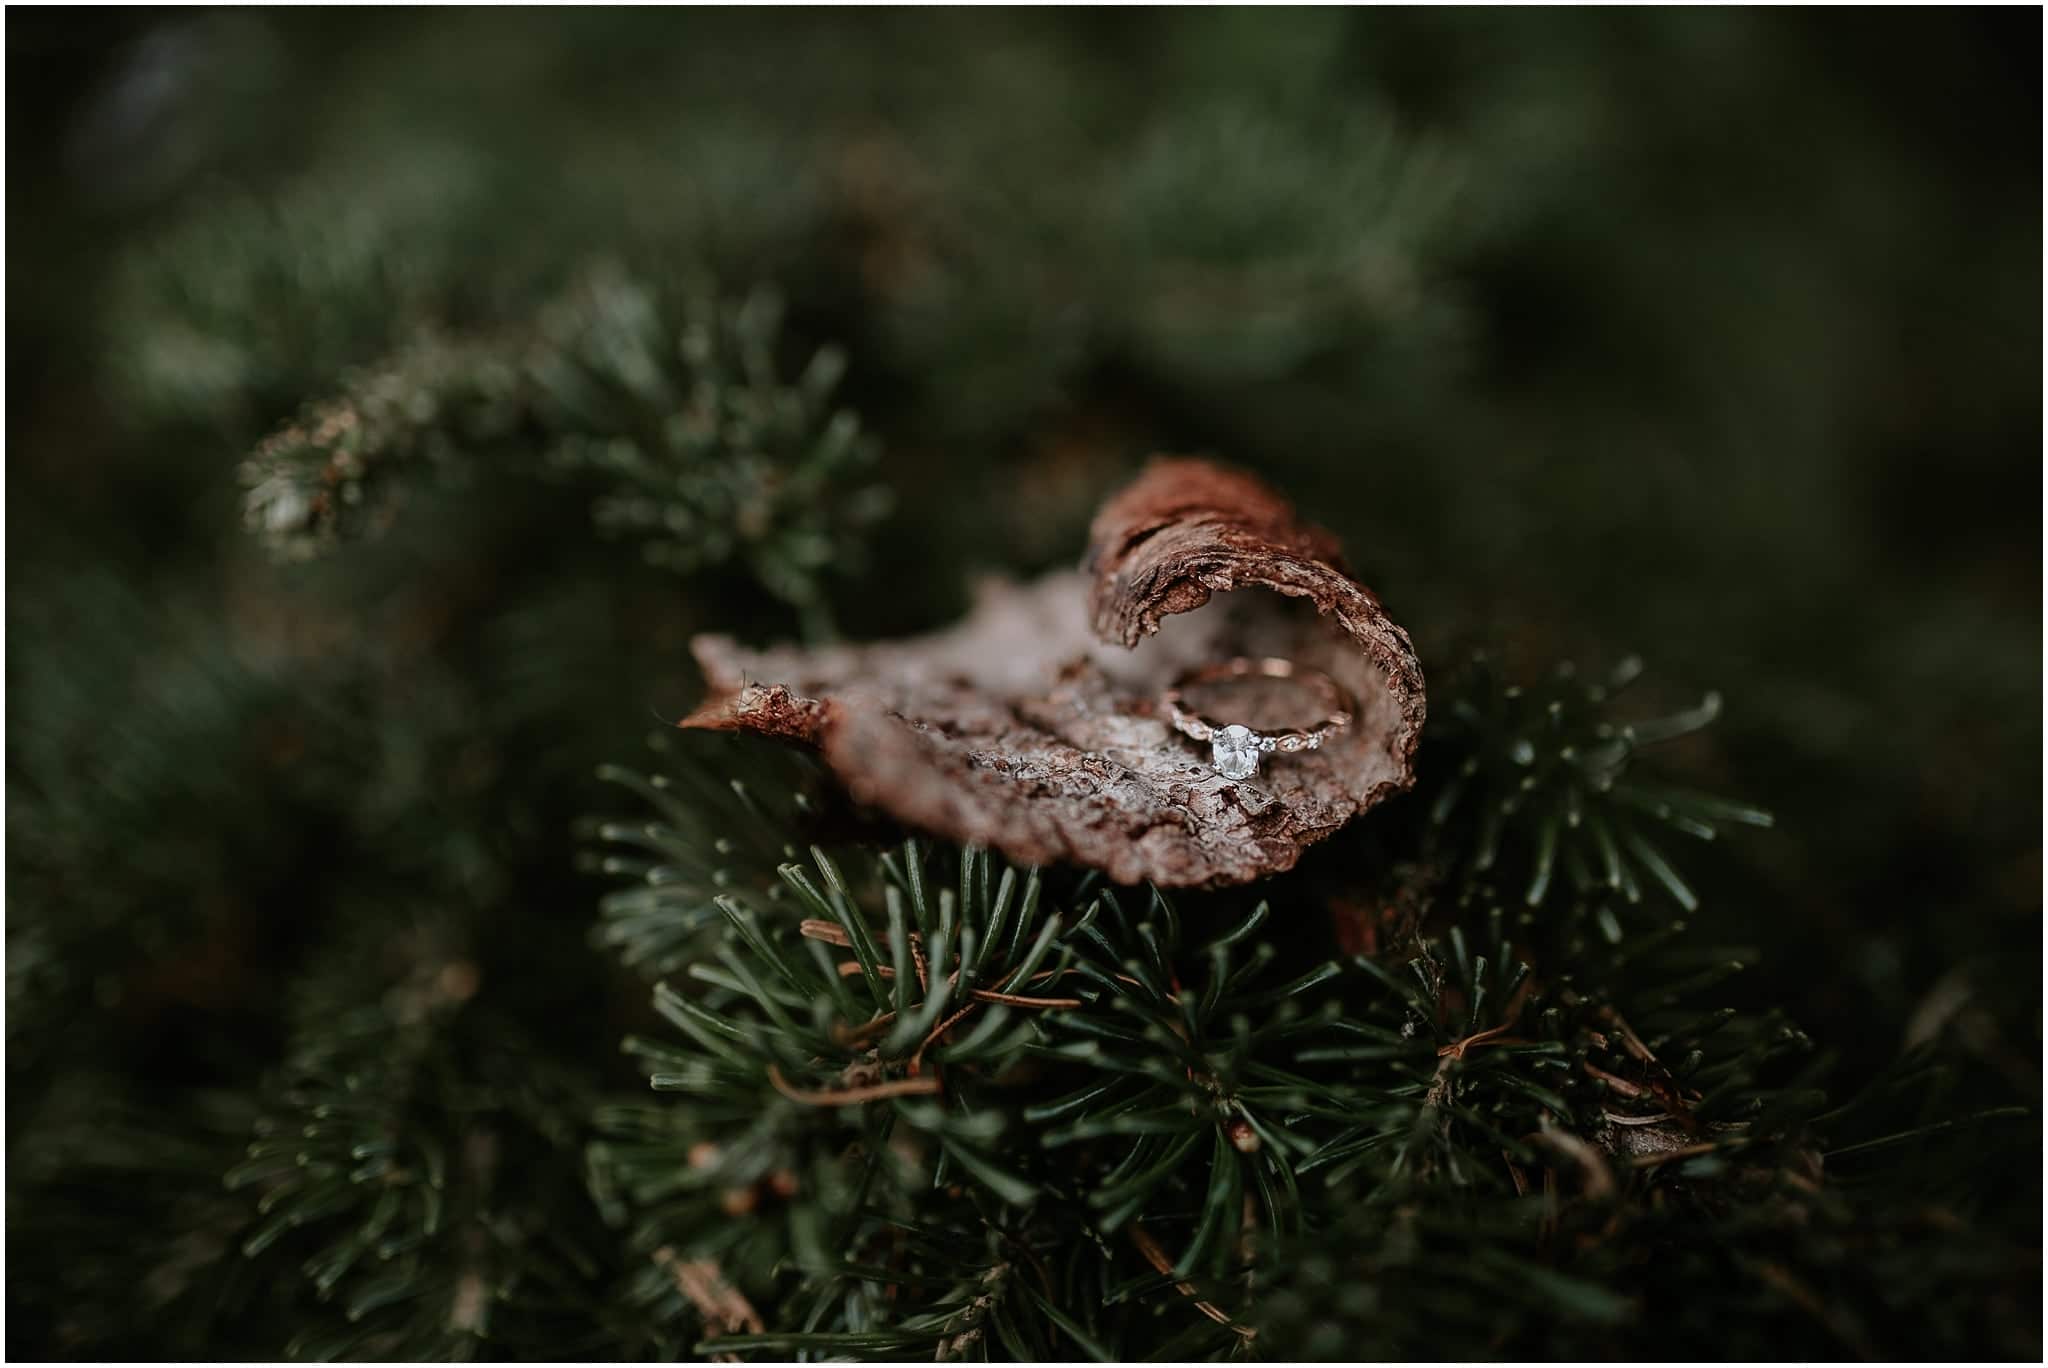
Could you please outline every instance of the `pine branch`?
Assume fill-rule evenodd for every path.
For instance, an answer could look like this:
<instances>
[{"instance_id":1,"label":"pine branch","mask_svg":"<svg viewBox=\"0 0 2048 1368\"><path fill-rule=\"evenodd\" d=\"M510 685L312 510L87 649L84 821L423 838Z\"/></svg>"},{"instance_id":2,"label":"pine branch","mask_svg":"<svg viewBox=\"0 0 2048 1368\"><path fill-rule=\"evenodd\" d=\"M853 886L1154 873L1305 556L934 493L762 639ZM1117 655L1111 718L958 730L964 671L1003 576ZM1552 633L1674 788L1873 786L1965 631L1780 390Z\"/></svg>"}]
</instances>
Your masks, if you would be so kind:
<instances>
[{"instance_id":1,"label":"pine branch","mask_svg":"<svg viewBox=\"0 0 2048 1368\"><path fill-rule=\"evenodd\" d=\"M684 738L665 731L652 738L652 749L666 760L683 759L670 774L645 775L617 766L601 766L598 777L634 791L656 811L655 821L587 823L581 834L605 843L605 853L586 858L585 867L608 876L635 881L602 897L596 940L637 971L655 977L676 973L707 953L728 924L719 897L746 890L771 901L788 894L777 869L800 858L805 828L817 825L826 802L821 768L794 750L754 747L701 735Z\"/></svg>"},{"instance_id":2,"label":"pine branch","mask_svg":"<svg viewBox=\"0 0 2048 1368\"><path fill-rule=\"evenodd\" d=\"M1405 966L1312 964L1279 971L1263 905L1187 945L1174 903L1152 892L1134 915L1117 892L1084 880L1063 891L1079 917L1052 911L1040 875L1023 881L971 849L957 855L957 881L938 887L915 843L893 857L813 851L813 869L783 865L781 899L737 888L712 899L730 926L723 945L711 944L689 898L670 916L692 988L659 990L655 1005L688 1043L628 1042L651 1067L654 1087L688 1094L687 1110L628 1105L608 1110L592 1165L614 1219L633 1223L637 1247L709 1259L759 1306L769 1331L725 1347L891 1354L908 1343L888 1336L898 1270L885 1252L847 1266L836 1253L923 1214L966 1240L1005 1210L1060 1247L1096 1250L1102 1290L1048 1301L1089 1343L1122 1344L1131 1312L1154 1304L1207 1327L1197 1338L1217 1352L1255 1337L1233 1312L1253 1278L1328 1216L1331 1183L1351 1184L1355 1200L1394 1208L1430 1182L1508 1191L1515 1169L1473 1154L1506 1152L1532 1170L1579 1151L1541 1137L1610 1129L1594 1102L1611 1086L1585 1069L1604 1008L1581 995L1542 993L1493 920L1487 955L1469 956L1462 928ZM643 790L671 810L658 841L612 827L659 858L634 870L649 887L688 883L692 847L673 786ZM788 1329L792 1301L847 1282L860 1290L856 1310ZM957 1187L969 1205L932 1213L916 1194L934 1185ZM1007 1127L1009 1079L1029 1079L1031 1095ZM775 1269L804 1270L795 1287Z\"/></svg>"},{"instance_id":3,"label":"pine branch","mask_svg":"<svg viewBox=\"0 0 2048 1368\"><path fill-rule=\"evenodd\" d=\"M1638 904L1646 888L1659 889L1689 913L1699 899L1657 842L1665 830L1711 841L1729 824L1769 827L1773 819L1760 808L1644 781L1629 772L1637 751L1693 733L1711 723L1721 710L1720 695L1709 693L1697 707L1661 718L1626 723L1614 716L1614 700L1642 673L1640 660L1626 659L1603 680L1587 683L1566 665L1535 686L1499 682L1484 658L1476 656L1455 686L1447 724L1434 729L1431 739L1453 753L1451 764L1434 766L1436 774L1451 776L1435 785L1429 809L1441 858L1468 878L1508 883L1531 908L1544 905L1560 887L1579 897L1604 891Z\"/></svg>"},{"instance_id":4,"label":"pine branch","mask_svg":"<svg viewBox=\"0 0 2048 1368\"><path fill-rule=\"evenodd\" d=\"M364 936L362 958L330 960L322 990L305 1000L293 1048L242 1162L225 1175L229 1189L257 1193L254 1213L239 1242L240 1256L263 1268L297 1307L298 1332L286 1348L289 1356L314 1360L502 1356L605 1325L616 1335L634 1333L605 1312L610 1266L598 1223L575 1177L576 1131L563 1132L560 1118L588 1104L535 1063L530 1041L472 1001L479 986L478 967L423 930L390 946ZM412 966L382 996L363 1003L353 996L393 954Z\"/></svg>"},{"instance_id":5,"label":"pine branch","mask_svg":"<svg viewBox=\"0 0 2048 1368\"><path fill-rule=\"evenodd\" d=\"M1512 914L1467 873L1440 910L1369 955L1337 963L1290 963L1268 931L1268 903L1235 912L1199 898L1197 935L1172 900L1064 876L1006 870L978 850L837 848L781 864L774 885L742 872L776 853L761 812L707 824L697 809L719 786L702 776L637 788L665 812L660 825L601 829L637 856L613 869L676 896L635 900L620 948L682 970L655 1003L680 1038L628 1041L660 1090L686 1095L686 1107L625 1103L605 1110L590 1165L602 1202L649 1261L634 1283L652 1315L701 1328L700 1352L891 1357L977 1353L1329 1354L1341 1342L1411 1356L1442 1347L1441 1320L1478 1298L1509 1309L1459 1352L1610 1343L1649 1333L1662 1304L1630 1280L1626 1261L1743 1212L1762 1188L1813 1193L1819 1067L1802 1035L1776 1018L1714 1006L1729 960L1634 906L1601 879ZM1604 696L1581 694L1577 726L1618 742L1579 797L1589 809L1650 786L1624 769L1636 742L1661 730L1603 731ZM700 1259L745 1298L763 1326L740 1333L663 1270L665 1258ZM1531 768L1464 708L1432 741L1506 763ZM1449 804L1432 823L1433 866L1486 826L1480 806ZM1026 1301L1063 1337L1050 1346L1023 1329ZM1584 783L1568 758L1539 769L1558 790ZM1334 1286L1363 1320L1318 1321ZM1697 798L1690 811L1749 812ZM732 835L752 828L753 864Z\"/></svg>"},{"instance_id":6,"label":"pine branch","mask_svg":"<svg viewBox=\"0 0 2048 1368\"><path fill-rule=\"evenodd\" d=\"M593 490L592 517L601 532L638 542L649 562L684 574L737 562L770 593L800 609L815 630L825 627L824 571L842 575L859 565L865 530L887 511L886 491L864 481L876 454L854 415L831 401L845 364L836 349L819 349L793 381L777 370L781 303L763 290L736 304L717 304L703 288L662 285L597 267L520 329L461 341L426 334L377 368L356 373L339 396L309 406L301 417L264 440L245 465L247 521L281 554L300 558L390 526L414 486L447 486L555 472Z\"/></svg>"}]
</instances>

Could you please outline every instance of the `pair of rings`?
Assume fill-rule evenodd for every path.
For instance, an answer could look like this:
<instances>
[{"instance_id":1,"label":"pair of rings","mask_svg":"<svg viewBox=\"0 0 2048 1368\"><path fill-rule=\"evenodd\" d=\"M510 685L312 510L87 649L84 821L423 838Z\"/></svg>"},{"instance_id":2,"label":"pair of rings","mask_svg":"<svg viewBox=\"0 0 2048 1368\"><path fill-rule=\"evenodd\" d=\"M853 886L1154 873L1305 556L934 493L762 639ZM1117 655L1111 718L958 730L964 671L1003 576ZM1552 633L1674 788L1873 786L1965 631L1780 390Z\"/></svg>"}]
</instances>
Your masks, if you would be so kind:
<instances>
[{"instance_id":1,"label":"pair of rings","mask_svg":"<svg viewBox=\"0 0 2048 1368\"><path fill-rule=\"evenodd\" d=\"M1240 658L1188 672L1166 690L1161 699L1174 728L1197 741L1210 742L1213 769L1225 779L1244 780L1255 775L1264 756L1318 749L1348 726L1352 719L1348 700L1337 682L1322 672L1302 668L1283 658ZM1305 727L1270 733L1261 733L1239 723L1225 723L1187 707L1183 691L1206 684L1256 678L1291 680L1313 692L1325 715Z\"/></svg>"}]
</instances>

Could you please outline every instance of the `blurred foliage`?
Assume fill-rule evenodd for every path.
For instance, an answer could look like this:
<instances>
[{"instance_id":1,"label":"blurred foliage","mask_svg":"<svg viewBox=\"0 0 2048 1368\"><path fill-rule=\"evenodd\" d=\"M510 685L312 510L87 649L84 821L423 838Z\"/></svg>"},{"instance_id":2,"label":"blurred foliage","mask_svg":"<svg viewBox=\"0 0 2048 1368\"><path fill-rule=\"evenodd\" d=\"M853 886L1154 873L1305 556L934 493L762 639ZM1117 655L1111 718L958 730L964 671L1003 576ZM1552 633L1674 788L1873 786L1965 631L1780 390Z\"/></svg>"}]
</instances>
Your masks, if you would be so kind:
<instances>
[{"instance_id":1,"label":"blurred foliage","mask_svg":"<svg viewBox=\"0 0 2048 1368\"><path fill-rule=\"evenodd\" d=\"M878 635L945 621L974 573L1067 562L1097 502L1154 449L1209 451L1260 471L1338 532L1432 666L1432 749L1474 772L1343 833L1270 896L1402 907L1477 1027L1472 970L1445 919L1506 973L1495 939L1650 995L1678 892L1625 836L1562 814L1608 813L1658 852L1753 812L1693 795L1738 792L1778 819L1704 860L1660 855L1696 902L1711 993L1769 1043L1792 1020L1825 1049L1771 1084L1797 1116L1759 1168L1781 1184L1820 1136L1829 1182L1760 1200L1577 1202L1553 1213L1443 1198L1439 1224L1318 1225L1256 1322L1275 1353L1643 1353L1713 1333L1725 1353L2038 1355L2038 1123L1940 1126L2040 1100L2040 27L2028 13L1712 11L1181 12L91 12L10 23L9 1127L12 1353L269 1357L280 1352L687 1353L675 1270L624 1255L604 1221L654 1222L628 1173L576 1175L591 1143L682 1144L646 1107L563 1120L631 1083L617 1037L661 1038L640 974L678 976L727 933L720 898L800 899L776 870L862 830L794 775L748 776L766 826L713 811L651 854L608 843L612 873L680 872L609 893L593 952L575 821L619 803L592 770L691 701L690 633ZM898 1264L945 1272L858 1352L1077 1353L1133 1346L1134 1301L1180 1297L1128 1239L1060 1285L1015 1274L1079 1235L1010 1223L997 1202L986 1225L902 1228ZM346 554L279 565L242 530L244 462L299 479L334 453L280 451L273 438L370 393L382 452L446 476L389 485L409 506ZM412 1180L438 1145L447 1207L435 1261L416 1261L322 1169L221 1188L246 1143L353 1107ZM1636 652L1727 697L1718 725L1661 750L1663 791L1601 786L1603 701L1545 669ZM1464 1342L1402 1336L1446 1296L1502 1307ZM301 1217L262 1260L231 1257L262 1199ZM1730 1035L1704 1052L1701 1091L1762 1068ZM1182 1353L1234 1352L1242 1335L1190 1313ZM1444 668L1479 639L1517 695ZM1469 1056L1474 1116L1498 1105L1485 1051ZM1645 686L1637 717L1683 716L1690 699ZM1183 959L1248 911L1221 897ZM1483 816L1540 778L1496 846ZM678 787L723 782L664 762ZM1059 1324L1086 1291L1100 1318Z\"/></svg>"},{"instance_id":2,"label":"blurred foliage","mask_svg":"<svg viewBox=\"0 0 2048 1368\"><path fill-rule=\"evenodd\" d=\"M803 610L812 626L824 627L821 575L860 572L866 527L887 511L887 489L851 483L876 457L852 412L828 407L845 362L835 349L818 350L791 385L775 375L780 301L765 291L723 308L702 289L683 292L600 269L545 307L533 325L508 339L455 343L424 337L264 439L245 468L247 521L283 556L309 556L340 540L380 530L394 518L409 486L439 482L473 490L486 478L518 479L537 454L541 468L588 475L599 487L592 514L600 528L638 540L648 562L685 573L738 558L773 595Z\"/></svg>"}]
</instances>

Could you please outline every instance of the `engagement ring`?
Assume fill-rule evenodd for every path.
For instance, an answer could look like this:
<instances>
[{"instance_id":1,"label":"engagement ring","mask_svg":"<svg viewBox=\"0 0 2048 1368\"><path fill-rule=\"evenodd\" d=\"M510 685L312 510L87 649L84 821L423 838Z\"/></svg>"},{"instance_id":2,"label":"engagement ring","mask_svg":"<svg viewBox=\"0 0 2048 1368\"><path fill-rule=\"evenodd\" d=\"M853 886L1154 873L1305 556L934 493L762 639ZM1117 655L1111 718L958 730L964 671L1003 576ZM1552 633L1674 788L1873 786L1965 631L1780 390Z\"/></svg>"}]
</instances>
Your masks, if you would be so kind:
<instances>
[{"instance_id":1,"label":"engagement ring","mask_svg":"<svg viewBox=\"0 0 2048 1368\"><path fill-rule=\"evenodd\" d=\"M1214 770L1225 779L1244 780L1256 774L1263 755L1316 749L1351 723L1348 701L1337 682L1321 672L1298 667L1282 658L1239 658L1190 672L1165 691L1162 699L1175 728L1193 739L1210 742ZM1221 723L1186 706L1183 691L1203 685L1260 678L1292 681L1315 694L1326 715L1308 727L1263 734L1241 723Z\"/></svg>"}]
</instances>

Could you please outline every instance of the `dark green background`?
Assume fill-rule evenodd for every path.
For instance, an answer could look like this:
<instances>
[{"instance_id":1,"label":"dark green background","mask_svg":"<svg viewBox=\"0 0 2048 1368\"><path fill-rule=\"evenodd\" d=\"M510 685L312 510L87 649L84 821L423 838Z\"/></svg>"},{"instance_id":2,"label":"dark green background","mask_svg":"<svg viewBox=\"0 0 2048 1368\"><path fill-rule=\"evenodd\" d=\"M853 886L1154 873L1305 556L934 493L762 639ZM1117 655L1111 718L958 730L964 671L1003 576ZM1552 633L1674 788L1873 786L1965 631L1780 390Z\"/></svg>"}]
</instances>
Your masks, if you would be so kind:
<instances>
[{"instance_id":1,"label":"dark green background","mask_svg":"<svg viewBox=\"0 0 2048 1368\"><path fill-rule=\"evenodd\" d=\"M1674 760L1699 782L1770 806L1780 821L1703 871L1716 931L1757 953L1742 993L1787 1008L1857 1081L1895 1055L1911 1028L1956 1030L1975 1063L1971 1104L2040 1099L2041 17L2032 11L1216 11L1192 12L42 12L9 16L9 931L43 916L108 932L46 942L67 1003L120 1003L111 1034L8 1035L16 1119L81 1072L158 1100L189 1084L240 1088L264 1064L281 981L356 899L448 886L536 929L496 953L580 957L592 886L575 879L569 819L593 803L584 775L690 699L687 633L709 625L772 638L792 624L743 583L654 581L513 472L356 560L275 571L238 528L235 462L261 434L426 322L460 331L529 309L538 287L595 254L707 264L735 288L769 279L788 294L796 337L846 345L847 399L877 435L899 508L866 575L835 588L842 628L865 636L944 621L976 570L1035 569L1075 557L1092 506L1151 450L1207 452L1258 470L1344 536L1356 565L1438 669L1479 641L1530 669L1641 652L1670 700L1720 689L1725 720ZM366 735L419 781L336 798L307 775ZM394 660L389 635L451 582L474 632ZM594 968L552 976L598 1060L614 1061ZM261 696L177 691L211 656L269 661ZM242 348L238 380L204 384L150 361L214 338ZM541 599L584 635L556 640L538 617L515 665L497 648ZM318 649L277 652L280 620L319 637ZM205 887L204 954L179 919ZM138 960L185 966L138 994ZM54 887L97 910L15 900Z\"/></svg>"}]
</instances>

